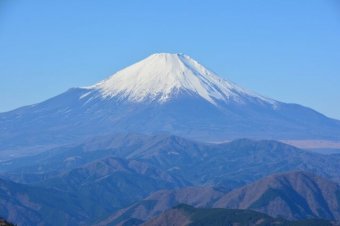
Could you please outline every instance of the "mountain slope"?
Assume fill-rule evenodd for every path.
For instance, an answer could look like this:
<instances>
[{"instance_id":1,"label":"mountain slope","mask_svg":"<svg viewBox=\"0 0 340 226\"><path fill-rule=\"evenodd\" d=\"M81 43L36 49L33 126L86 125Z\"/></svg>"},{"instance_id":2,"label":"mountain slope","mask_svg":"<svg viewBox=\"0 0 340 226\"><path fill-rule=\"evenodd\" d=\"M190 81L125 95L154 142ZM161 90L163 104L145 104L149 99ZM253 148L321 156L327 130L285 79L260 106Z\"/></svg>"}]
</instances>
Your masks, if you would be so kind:
<instances>
[{"instance_id":1,"label":"mountain slope","mask_svg":"<svg viewBox=\"0 0 340 226\"><path fill-rule=\"evenodd\" d=\"M159 169L157 169L142 162L134 160L127 160L109 157L107 158L92 162L81 167L69 171L53 178L44 181L38 184L40 187L51 188L70 193L85 200L89 203L97 204L102 208L98 211L95 207L91 209L91 219L93 220L104 216L123 207L125 207L145 197L152 192L162 189L169 189L184 186L184 182Z\"/></svg>"},{"instance_id":2,"label":"mountain slope","mask_svg":"<svg viewBox=\"0 0 340 226\"><path fill-rule=\"evenodd\" d=\"M162 170L156 169L144 163L134 160L126 160L108 157L85 165L49 179L43 181L34 185L28 185L16 183L6 180L0 180L0 211L3 216L12 221L20 225L87 225L137 201L142 199L152 192L162 189L169 189L183 186L182 181L178 180Z\"/></svg>"},{"instance_id":3,"label":"mountain slope","mask_svg":"<svg viewBox=\"0 0 340 226\"><path fill-rule=\"evenodd\" d=\"M180 205L176 207L165 212L159 216L141 225L144 226L211 226L255 226L264 226L268 225L289 226L329 226L333 225L331 222L323 220L297 221L289 221L281 219L276 219L264 214L249 210L242 210L210 208L194 208L190 206L184 205Z\"/></svg>"},{"instance_id":4,"label":"mountain slope","mask_svg":"<svg viewBox=\"0 0 340 226\"><path fill-rule=\"evenodd\" d=\"M339 140L340 134L340 122L329 118L308 108L293 104L287 104L267 98L245 89L219 77L186 55L178 54L155 54L129 67L118 72L109 78L92 86L71 89L60 95L38 104L25 107L9 112L0 114L0 153L0 157L28 154L29 147L44 149L47 146L54 146L82 140L93 136L123 132L157 133L162 132L184 136L196 139L211 140L228 140L241 137L273 139L324 139Z\"/></svg>"},{"instance_id":5,"label":"mountain slope","mask_svg":"<svg viewBox=\"0 0 340 226\"><path fill-rule=\"evenodd\" d=\"M89 217L82 207L83 201L70 194L53 189L42 188L20 184L5 180L0 179L0 194L1 198L0 207L0 212L3 217L16 224L22 226L45 225L48 221L50 225L76 225L74 224L82 225Z\"/></svg>"},{"instance_id":6,"label":"mountain slope","mask_svg":"<svg viewBox=\"0 0 340 226\"><path fill-rule=\"evenodd\" d=\"M139 201L126 208L120 210L111 215L105 219L97 223L97 225L116 225L131 221L131 219L135 219L141 222L146 221L160 214L166 210L174 207L182 203L183 203L197 207L212 207L210 206L226 193L210 187L186 187L174 190L161 190L153 193L141 201Z\"/></svg>"},{"instance_id":7,"label":"mountain slope","mask_svg":"<svg viewBox=\"0 0 340 226\"><path fill-rule=\"evenodd\" d=\"M243 102L245 97L261 100L270 104L275 104L275 101L255 94L242 88L231 82L222 79L210 71L188 56L181 54L154 54L149 57L115 74L108 79L88 88L90 92L84 95L83 98L95 91L99 91L104 98L110 98L118 96L122 99L127 99L133 102L155 101L163 103L169 101L173 97L183 92L193 95L199 96L212 104L217 104L218 101L227 102L231 100L237 102Z\"/></svg>"},{"instance_id":8,"label":"mountain slope","mask_svg":"<svg viewBox=\"0 0 340 226\"><path fill-rule=\"evenodd\" d=\"M193 185L209 185L218 186L228 189L243 185L274 173L301 170L315 173L340 182L339 173L340 169L339 156L330 156L309 152L275 141L255 141L244 139L222 144L210 144L197 142L174 136L146 136L130 135L99 137L77 145L61 147L34 157L30 157L8 161L1 163L2 173L19 182L32 183L32 181L39 181L72 169L77 168L94 161L108 157L126 158L143 162L155 168L188 182Z\"/></svg>"},{"instance_id":9,"label":"mountain slope","mask_svg":"<svg viewBox=\"0 0 340 226\"><path fill-rule=\"evenodd\" d=\"M184 203L195 207L208 208L214 207L236 209L251 209L268 214L273 217L280 217L293 220L304 219L326 219L339 221L340 217L340 186L331 181L305 172L292 172L288 173L274 175L267 177L248 185L229 191L219 191L218 189L210 187L189 187L173 190L164 190L153 193L144 199L128 207L118 211L99 223L99 225L104 225L108 224L113 225L118 224L122 224L132 219L137 219L140 221L146 221L175 206Z\"/></svg>"},{"instance_id":10,"label":"mountain slope","mask_svg":"<svg viewBox=\"0 0 340 226\"><path fill-rule=\"evenodd\" d=\"M274 141L254 141L243 139L223 144L208 144L196 142L174 136L153 136L123 135L115 138L106 137L94 138L85 143L74 146L67 146L32 157L23 158L1 163L1 170L9 166L10 172L3 171L4 176L8 175L12 178L36 186L45 187L46 192L36 192L31 196L35 197L39 193L39 199L33 202L41 206L51 207L50 199L66 216L71 212L73 216L86 225L100 221L114 222L124 220L130 215L136 218L145 219L167 208L182 202L188 202L193 205L211 205L228 191L233 188L241 186L275 173L296 170L311 172L339 181L339 175L340 169L338 156L325 155L310 153L285 144ZM322 188L322 195L325 189L330 188L328 194L322 199L327 199L326 205L313 199L305 198L314 202L322 208L319 213L305 211L297 212L300 216L312 216L329 217L335 211L329 202L336 199L334 183L326 181L315 186L311 186L313 179L308 180L297 180L306 185L302 186L302 192L309 189L316 194L320 193L316 188ZM13 211L12 206L20 200L17 195L11 193L2 197L4 201L2 213L20 213L20 209ZM200 188L185 188L174 191L155 192L160 189L180 188L183 186L195 186L214 187L218 189ZM67 203L67 209L55 199L50 197L51 189L57 191L56 196L63 193L63 203ZM282 190L289 191L283 195L297 197L296 192L289 192L300 183L282 186ZM34 222L34 226L39 222L52 222L49 214L55 211L48 208L45 212L46 219ZM18 189L17 185L4 189L14 193ZM261 185L265 190L259 191L266 193L266 187ZM26 184L23 193L28 189ZM119 212L118 208L126 208ZM14 218L9 218L5 217L14 222ZM284 209L283 213L290 214ZM291 202L293 206L298 204Z\"/></svg>"},{"instance_id":11,"label":"mountain slope","mask_svg":"<svg viewBox=\"0 0 340 226\"><path fill-rule=\"evenodd\" d=\"M335 183L320 177L308 173L300 172L289 173L269 176L254 183L235 190L227 194L218 201L214 206L221 207L243 209L251 209L263 212L275 217L280 216L290 219L295 219L318 218L334 220L340 220L340 187Z\"/></svg>"}]
</instances>

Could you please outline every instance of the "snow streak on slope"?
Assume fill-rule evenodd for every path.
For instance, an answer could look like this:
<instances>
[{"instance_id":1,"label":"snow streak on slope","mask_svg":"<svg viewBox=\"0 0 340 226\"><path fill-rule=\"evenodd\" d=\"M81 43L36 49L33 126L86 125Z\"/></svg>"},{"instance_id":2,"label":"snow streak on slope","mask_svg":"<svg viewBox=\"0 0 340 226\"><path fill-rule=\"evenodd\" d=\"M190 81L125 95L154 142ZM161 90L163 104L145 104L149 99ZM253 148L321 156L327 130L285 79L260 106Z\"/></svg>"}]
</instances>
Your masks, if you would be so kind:
<instances>
[{"instance_id":1,"label":"snow streak on slope","mask_svg":"<svg viewBox=\"0 0 340 226\"><path fill-rule=\"evenodd\" d=\"M141 102L147 100L157 101L162 103L171 99L171 97L181 92L185 92L194 95L198 95L213 104L216 104L216 100L221 101L225 101L232 100L242 102L242 98L247 97L254 97L266 102L271 103L276 101L255 94L219 77L188 56L183 54L175 54L161 53L159 54L154 54L143 60L116 73L106 80L88 88L92 90L96 90L100 92L103 98L120 97L125 98L133 102Z\"/></svg>"}]
</instances>

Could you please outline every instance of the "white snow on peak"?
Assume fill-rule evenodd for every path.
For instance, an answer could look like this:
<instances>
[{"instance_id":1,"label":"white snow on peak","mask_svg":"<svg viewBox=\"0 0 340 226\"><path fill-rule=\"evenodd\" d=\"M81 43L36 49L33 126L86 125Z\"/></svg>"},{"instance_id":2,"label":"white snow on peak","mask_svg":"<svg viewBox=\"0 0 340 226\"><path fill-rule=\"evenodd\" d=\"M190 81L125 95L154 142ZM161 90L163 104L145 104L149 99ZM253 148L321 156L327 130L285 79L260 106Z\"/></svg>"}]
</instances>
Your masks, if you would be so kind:
<instances>
[{"instance_id":1,"label":"white snow on peak","mask_svg":"<svg viewBox=\"0 0 340 226\"><path fill-rule=\"evenodd\" d=\"M241 88L229 81L222 79L188 56L183 54L158 53L150 56L145 59L134 64L116 73L107 79L95 85L87 88L99 90L103 98L108 98L117 96L126 98L130 101L137 102L141 102L145 100L156 100L160 102L165 102L180 91L189 92L193 94L197 94L211 103L216 104L216 100L225 101L232 98L236 100L240 99L245 95L259 98L264 101L269 102L273 101Z\"/></svg>"}]
</instances>

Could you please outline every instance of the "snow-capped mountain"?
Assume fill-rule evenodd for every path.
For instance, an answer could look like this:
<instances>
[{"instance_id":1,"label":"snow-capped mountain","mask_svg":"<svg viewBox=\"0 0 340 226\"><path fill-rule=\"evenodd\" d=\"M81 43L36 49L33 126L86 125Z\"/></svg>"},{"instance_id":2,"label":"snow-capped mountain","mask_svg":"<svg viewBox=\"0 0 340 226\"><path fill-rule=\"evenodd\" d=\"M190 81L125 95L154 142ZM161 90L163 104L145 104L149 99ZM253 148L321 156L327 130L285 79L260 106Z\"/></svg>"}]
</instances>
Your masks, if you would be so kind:
<instances>
[{"instance_id":1,"label":"snow-capped mountain","mask_svg":"<svg viewBox=\"0 0 340 226\"><path fill-rule=\"evenodd\" d=\"M262 97L244 89L229 81L222 79L188 56L183 54L175 54L162 53L158 54L154 54L139 62L116 73L106 80L88 88L90 92L85 94L84 97L94 91L99 91L102 98L110 98L119 96L121 98L133 102L156 101L162 103L169 101L173 97L182 92L192 95L196 95L213 104L217 102L240 101L246 96L257 98L269 103L275 103L272 100Z\"/></svg>"},{"instance_id":2,"label":"snow-capped mountain","mask_svg":"<svg viewBox=\"0 0 340 226\"><path fill-rule=\"evenodd\" d=\"M22 147L26 147L41 145L53 145L72 142L92 136L125 132L149 133L168 133L201 140L228 140L242 137L272 139L315 139L340 140L340 122L329 118L311 109L295 104L287 104L262 96L221 78L188 56L181 54L172 54L163 53L152 55L141 61L116 73L107 79L91 86L71 89L60 95L38 104L20 108L13 111L0 114L0 150L7 150Z\"/></svg>"}]
</instances>

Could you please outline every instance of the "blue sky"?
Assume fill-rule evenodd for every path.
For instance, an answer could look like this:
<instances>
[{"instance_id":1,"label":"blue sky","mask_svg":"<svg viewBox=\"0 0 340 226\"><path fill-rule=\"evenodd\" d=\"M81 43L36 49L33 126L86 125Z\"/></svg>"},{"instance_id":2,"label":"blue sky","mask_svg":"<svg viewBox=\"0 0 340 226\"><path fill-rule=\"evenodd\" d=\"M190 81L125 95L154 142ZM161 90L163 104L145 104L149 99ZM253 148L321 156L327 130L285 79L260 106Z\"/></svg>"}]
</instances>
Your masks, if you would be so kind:
<instances>
[{"instance_id":1,"label":"blue sky","mask_svg":"<svg viewBox=\"0 0 340 226\"><path fill-rule=\"evenodd\" d=\"M58 94L71 87L90 85L103 79L120 69L156 52L186 53L218 74L235 82L242 86L278 100L297 103L311 107L329 116L340 119L340 3L336 0L251 0L223 1L209 0L203 1L183 0L159 1L149 0L98 0L60 0L56 1L36 0L0 0L0 111L7 111L23 105L36 103Z\"/></svg>"}]
</instances>

